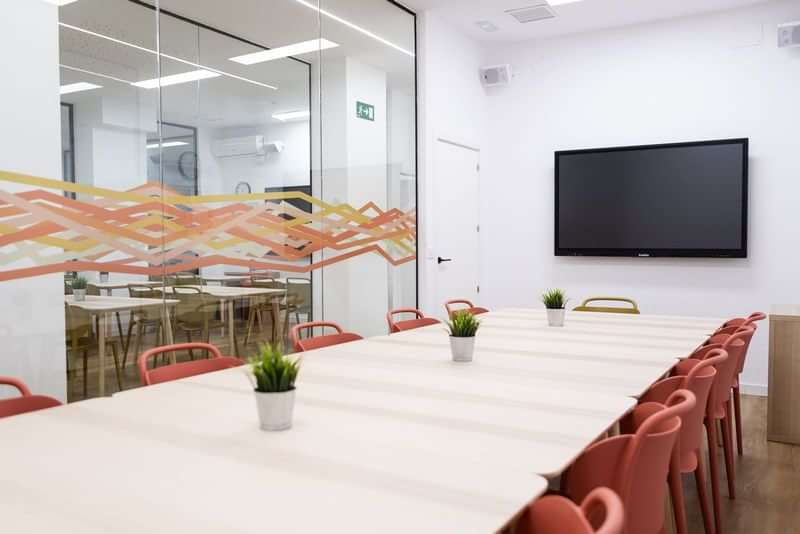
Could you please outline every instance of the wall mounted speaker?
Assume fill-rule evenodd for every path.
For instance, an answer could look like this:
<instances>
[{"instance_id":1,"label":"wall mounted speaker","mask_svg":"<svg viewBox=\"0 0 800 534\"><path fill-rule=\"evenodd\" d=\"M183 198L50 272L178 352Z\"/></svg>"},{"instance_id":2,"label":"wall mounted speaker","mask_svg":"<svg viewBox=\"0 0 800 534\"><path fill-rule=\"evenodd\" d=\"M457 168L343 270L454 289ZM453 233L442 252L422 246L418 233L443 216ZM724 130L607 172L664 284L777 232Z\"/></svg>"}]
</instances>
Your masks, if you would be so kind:
<instances>
[{"instance_id":1,"label":"wall mounted speaker","mask_svg":"<svg viewBox=\"0 0 800 534\"><path fill-rule=\"evenodd\" d=\"M787 47L800 46L800 21L788 23L778 25L778 46L782 48Z\"/></svg>"},{"instance_id":2,"label":"wall mounted speaker","mask_svg":"<svg viewBox=\"0 0 800 534\"><path fill-rule=\"evenodd\" d=\"M481 77L483 85L488 87L509 85L512 77L512 72L511 65L507 64L502 65L494 65L480 68Z\"/></svg>"}]
</instances>

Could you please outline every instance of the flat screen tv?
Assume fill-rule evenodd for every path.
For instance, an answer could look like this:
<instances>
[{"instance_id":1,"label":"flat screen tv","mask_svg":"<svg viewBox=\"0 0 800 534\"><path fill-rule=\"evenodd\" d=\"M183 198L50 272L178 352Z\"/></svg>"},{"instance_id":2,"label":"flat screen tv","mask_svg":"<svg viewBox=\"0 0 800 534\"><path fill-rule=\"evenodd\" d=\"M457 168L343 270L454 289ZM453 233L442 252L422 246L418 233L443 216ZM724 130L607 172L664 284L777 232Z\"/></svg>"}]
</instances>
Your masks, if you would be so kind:
<instances>
[{"instance_id":1,"label":"flat screen tv","mask_svg":"<svg viewBox=\"0 0 800 534\"><path fill-rule=\"evenodd\" d=\"M748 139L722 140L580 150L556 151L555 156L555 255L560 256L706 257L747 258L748 152Z\"/></svg>"}]
</instances>

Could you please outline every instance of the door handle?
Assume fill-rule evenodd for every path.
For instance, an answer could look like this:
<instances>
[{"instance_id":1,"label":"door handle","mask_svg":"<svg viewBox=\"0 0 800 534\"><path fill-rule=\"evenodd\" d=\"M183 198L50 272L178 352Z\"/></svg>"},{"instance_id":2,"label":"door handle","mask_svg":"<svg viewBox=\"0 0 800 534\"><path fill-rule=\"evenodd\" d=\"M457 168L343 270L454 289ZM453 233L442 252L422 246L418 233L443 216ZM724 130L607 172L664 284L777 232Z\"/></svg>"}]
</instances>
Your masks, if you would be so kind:
<instances>
[{"instance_id":1,"label":"door handle","mask_svg":"<svg viewBox=\"0 0 800 534\"><path fill-rule=\"evenodd\" d=\"M442 258L440 255L437 259L437 263L440 264L444 262L449 262L453 260L450 258Z\"/></svg>"}]
</instances>

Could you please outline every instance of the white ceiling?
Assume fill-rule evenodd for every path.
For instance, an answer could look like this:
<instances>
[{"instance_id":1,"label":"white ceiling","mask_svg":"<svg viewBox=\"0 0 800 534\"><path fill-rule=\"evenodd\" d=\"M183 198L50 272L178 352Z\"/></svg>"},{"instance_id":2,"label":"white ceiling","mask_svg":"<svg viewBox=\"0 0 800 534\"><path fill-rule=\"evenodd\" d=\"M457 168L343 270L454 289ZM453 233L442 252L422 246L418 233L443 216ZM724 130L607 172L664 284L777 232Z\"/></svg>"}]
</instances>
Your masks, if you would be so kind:
<instances>
[{"instance_id":1,"label":"white ceiling","mask_svg":"<svg viewBox=\"0 0 800 534\"><path fill-rule=\"evenodd\" d=\"M553 7L557 18L521 24L504 11L545 3L545 0L403 0L404 4L416 11L433 10L451 24L474 39L487 42L516 42L651 22L667 19L729 9L769 1L765 0L585 0ZM499 28L490 34L477 27L475 23L482 20L489 21Z\"/></svg>"}]
</instances>

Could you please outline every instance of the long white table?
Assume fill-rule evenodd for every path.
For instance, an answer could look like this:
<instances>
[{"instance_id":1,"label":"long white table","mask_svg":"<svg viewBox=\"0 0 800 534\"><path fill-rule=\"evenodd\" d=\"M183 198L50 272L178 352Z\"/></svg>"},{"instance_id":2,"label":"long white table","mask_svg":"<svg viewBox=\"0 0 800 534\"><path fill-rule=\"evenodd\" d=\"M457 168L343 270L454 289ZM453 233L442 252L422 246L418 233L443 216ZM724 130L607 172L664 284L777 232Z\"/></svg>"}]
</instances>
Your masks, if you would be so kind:
<instances>
[{"instance_id":1,"label":"long white table","mask_svg":"<svg viewBox=\"0 0 800 534\"><path fill-rule=\"evenodd\" d=\"M473 363L452 363L443 324L303 353L293 429L278 433L260 432L252 389L242 367L120 393L112 397L0 421L0 457L15 459L0 474L0 518L15 531L60 530L86 532L263 532L266 523L274 531L421 532L495 532L547 486L544 477L555 477L635 405L637 396L701 343L723 321L651 316L604 316L568 312L565 328L541 327L544 313L528 309L483 314Z\"/></svg>"},{"instance_id":2,"label":"long white table","mask_svg":"<svg viewBox=\"0 0 800 534\"><path fill-rule=\"evenodd\" d=\"M416 426L372 408L361 412L348 406L349 398L323 403L320 390L304 383L293 430L271 434L259 430L253 395L240 368L226 372L158 386L97 401L89 401L25 416L0 420L0 455L16 459L4 466L0 488L0 515L8 532L155 533L195 532L206 533L321 532L444 532L483 533L498 530L523 507L546 490L546 480L518 467L499 469L494 461L465 462L459 449L436 441L441 432L415 433ZM391 441L380 433L385 427L394 429ZM471 439L480 439L480 433L471 432Z\"/></svg>"}]
</instances>

